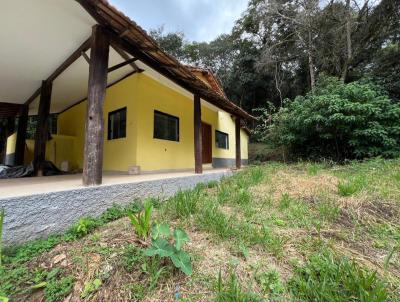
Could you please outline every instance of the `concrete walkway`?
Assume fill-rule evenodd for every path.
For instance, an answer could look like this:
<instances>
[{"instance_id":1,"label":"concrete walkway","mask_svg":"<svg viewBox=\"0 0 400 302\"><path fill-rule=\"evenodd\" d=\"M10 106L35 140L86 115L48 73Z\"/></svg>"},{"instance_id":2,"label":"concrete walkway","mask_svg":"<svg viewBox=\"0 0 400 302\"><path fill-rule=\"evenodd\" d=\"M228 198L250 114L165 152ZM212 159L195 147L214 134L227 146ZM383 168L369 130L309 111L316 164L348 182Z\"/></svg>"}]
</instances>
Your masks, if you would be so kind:
<instances>
[{"instance_id":1,"label":"concrete walkway","mask_svg":"<svg viewBox=\"0 0 400 302\"><path fill-rule=\"evenodd\" d=\"M64 191L84 188L82 185L82 174L74 174L72 175L49 176L45 177L32 177L0 180L0 199L33 195L47 193ZM140 182L176 178L196 175L192 172L186 171L186 172L153 173L151 174L131 175L114 173L110 172L104 172L103 177L103 184L100 186L107 186L119 184L137 183ZM210 170L205 170L203 174L207 174L220 173L229 170L225 169L208 169Z\"/></svg>"}]
</instances>

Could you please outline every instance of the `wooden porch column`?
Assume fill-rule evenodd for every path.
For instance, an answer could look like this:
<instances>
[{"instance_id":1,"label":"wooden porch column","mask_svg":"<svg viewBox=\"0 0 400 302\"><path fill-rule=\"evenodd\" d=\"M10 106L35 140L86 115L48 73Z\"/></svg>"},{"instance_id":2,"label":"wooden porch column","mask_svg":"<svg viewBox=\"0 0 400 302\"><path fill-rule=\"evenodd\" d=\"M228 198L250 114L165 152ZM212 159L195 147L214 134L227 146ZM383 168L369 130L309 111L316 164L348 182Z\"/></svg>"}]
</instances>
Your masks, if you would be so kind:
<instances>
[{"instance_id":1,"label":"wooden porch column","mask_svg":"<svg viewBox=\"0 0 400 302\"><path fill-rule=\"evenodd\" d=\"M20 113L18 121L17 136L15 152L15 165L23 165L24 163L24 155L26 140L27 125L28 119L28 114L29 108L25 105L21 107Z\"/></svg>"},{"instance_id":2,"label":"wooden porch column","mask_svg":"<svg viewBox=\"0 0 400 302\"><path fill-rule=\"evenodd\" d=\"M201 116L201 103L199 95L195 95L194 98L194 136L195 168L195 174L199 174L203 173L202 162L202 137Z\"/></svg>"},{"instance_id":3,"label":"wooden porch column","mask_svg":"<svg viewBox=\"0 0 400 302\"><path fill-rule=\"evenodd\" d=\"M241 118L237 117L235 119L235 131L236 149L236 168L239 169L241 168L241 146L240 133L241 127L240 123L240 119Z\"/></svg>"},{"instance_id":4,"label":"wooden porch column","mask_svg":"<svg viewBox=\"0 0 400 302\"><path fill-rule=\"evenodd\" d=\"M109 42L105 33L100 25L95 25L92 30L91 50L89 70L88 92L86 121L83 172L83 183L85 186L98 185L102 183L103 154L104 134L103 105L106 91L107 81L107 75L109 52Z\"/></svg>"},{"instance_id":5,"label":"wooden porch column","mask_svg":"<svg viewBox=\"0 0 400 302\"><path fill-rule=\"evenodd\" d=\"M36 131L35 136L35 141L33 162L35 173L36 175L41 168L40 166L45 159L46 143L48 139L48 121L50 110L51 97L52 89L52 82L48 81L42 81L42 84L40 94L40 100L38 112L38 118Z\"/></svg>"}]
</instances>

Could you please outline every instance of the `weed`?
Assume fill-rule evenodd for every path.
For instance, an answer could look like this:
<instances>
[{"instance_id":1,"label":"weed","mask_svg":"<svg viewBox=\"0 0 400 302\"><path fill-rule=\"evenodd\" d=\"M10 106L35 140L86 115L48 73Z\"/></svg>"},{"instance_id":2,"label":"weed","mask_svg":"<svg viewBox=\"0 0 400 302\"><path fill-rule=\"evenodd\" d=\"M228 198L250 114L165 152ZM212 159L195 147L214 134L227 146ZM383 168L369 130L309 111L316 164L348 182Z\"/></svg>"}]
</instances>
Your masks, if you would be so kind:
<instances>
[{"instance_id":1,"label":"weed","mask_svg":"<svg viewBox=\"0 0 400 302\"><path fill-rule=\"evenodd\" d=\"M113 206L108 209L104 212L102 214L100 217L100 219L103 223L107 223L118 219L126 215L127 214L125 208L119 205L113 204Z\"/></svg>"},{"instance_id":2,"label":"weed","mask_svg":"<svg viewBox=\"0 0 400 302\"><path fill-rule=\"evenodd\" d=\"M316 164L309 164L307 167L307 174L310 176L316 176L318 173L320 169L320 167Z\"/></svg>"},{"instance_id":3,"label":"weed","mask_svg":"<svg viewBox=\"0 0 400 302\"><path fill-rule=\"evenodd\" d=\"M277 271L275 270L269 270L271 271L264 272L257 274L256 274L255 278L257 282L263 291L265 293L272 297L275 297L283 293L285 289L284 285L281 280Z\"/></svg>"},{"instance_id":4,"label":"weed","mask_svg":"<svg viewBox=\"0 0 400 302\"><path fill-rule=\"evenodd\" d=\"M216 180L208 182L206 186L211 189L212 188L214 188L218 186L218 181L214 181Z\"/></svg>"},{"instance_id":5,"label":"weed","mask_svg":"<svg viewBox=\"0 0 400 302\"><path fill-rule=\"evenodd\" d=\"M186 218L196 213L201 192L201 189L197 186L196 189L189 191L180 191L173 197L168 200L165 208L167 212L171 214L175 218Z\"/></svg>"},{"instance_id":6,"label":"weed","mask_svg":"<svg viewBox=\"0 0 400 302\"><path fill-rule=\"evenodd\" d=\"M173 244L170 243L171 239L170 233L169 226L165 227L157 227L157 226L153 228L152 237L152 244L149 248L144 251L144 255L152 257L157 255L162 258L166 257L170 259L176 268L180 269L181 271L190 276L192 273L192 266L191 259L190 255L186 252L182 250L182 246L190 239L184 230L179 229L175 229L172 236L173 238Z\"/></svg>"},{"instance_id":7,"label":"weed","mask_svg":"<svg viewBox=\"0 0 400 302\"><path fill-rule=\"evenodd\" d=\"M233 198L233 202L239 205L246 205L250 204L251 200L251 196L250 192L246 189L241 188L239 189L238 189Z\"/></svg>"},{"instance_id":8,"label":"weed","mask_svg":"<svg viewBox=\"0 0 400 302\"><path fill-rule=\"evenodd\" d=\"M375 302L386 301L387 295L386 285L379 279L375 272L371 273L359 267L355 262L343 257L338 257L327 251L313 255L303 267L297 269L294 276L288 283L291 294L301 301L356 301Z\"/></svg>"},{"instance_id":9,"label":"weed","mask_svg":"<svg viewBox=\"0 0 400 302\"><path fill-rule=\"evenodd\" d=\"M279 206L280 210L283 210L289 208L292 202L292 198L290 197L288 193L283 193L279 201Z\"/></svg>"},{"instance_id":10,"label":"weed","mask_svg":"<svg viewBox=\"0 0 400 302\"><path fill-rule=\"evenodd\" d=\"M69 234L78 238L84 237L97 227L99 224L98 220L95 219L90 217L84 217L86 218L82 218L69 230Z\"/></svg>"},{"instance_id":11,"label":"weed","mask_svg":"<svg viewBox=\"0 0 400 302\"><path fill-rule=\"evenodd\" d=\"M140 238L145 240L149 235L150 234L151 224L151 217L153 209L153 205L150 201L146 201L144 204L144 210L135 214L131 212L127 214L130 219L131 223L134 228L136 233Z\"/></svg>"},{"instance_id":12,"label":"weed","mask_svg":"<svg viewBox=\"0 0 400 302\"><path fill-rule=\"evenodd\" d=\"M222 239L228 239L234 234L229 221L229 218L220 212L216 204L209 200L203 207L200 213L196 217L197 222L201 229L205 231L211 232L215 234Z\"/></svg>"},{"instance_id":13,"label":"weed","mask_svg":"<svg viewBox=\"0 0 400 302\"><path fill-rule=\"evenodd\" d=\"M145 256L143 255L143 251L134 245L130 244L130 245L126 246L123 252L122 258L122 264L126 271L130 272L134 271L134 269L141 265L144 261Z\"/></svg>"},{"instance_id":14,"label":"weed","mask_svg":"<svg viewBox=\"0 0 400 302\"><path fill-rule=\"evenodd\" d=\"M71 291L74 281L74 276L68 276L62 277L62 270L58 269L54 269L47 275L47 281L44 292L46 298L46 302L52 302L57 301L64 297Z\"/></svg>"},{"instance_id":15,"label":"weed","mask_svg":"<svg viewBox=\"0 0 400 302\"><path fill-rule=\"evenodd\" d=\"M101 287L102 283L101 279L100 279L97 278L92 281L89 281L85 283L84 288L81 294L81 298L85 298L91 294L96 291Z\"/></svg>"},{"instance_id":16,"label":"weed","mask_svg":"<svg viewBox=\"0 0 400 302\"><path fill-rule=\"evenodd\" d=\"M344 181L340 181L338 184L338 192L340 196L347 197L353 195L359 192L365 187L366 183L365 178L361 177L353 177L348 180Z\"/></svg>"},{"instance_id":17,"label":"weed","mask_svg":"<svg viewBox=\"0 0 400 302\"><path fill-rule=\"evenodd\" d=\"M151 291L155 289L161 277L167 273L167 267L163 266L161 260L161 258L156 256L157 257L148 258L146 259L150 259L146 261L141 265L141 269L143 273L147 275L148 279L148 290Z\"/></svg>"},{"instance_id":18,"label":"weed","mask_svg":"<svg viewBox=\"0 0 400 302\"><path fill-rule=\"evenodd\" d=\"M340 213L340 209L336 203L329 201L323 201L317 204L317 209L320 219L324 221L331 222L335 220L339 217Z\"/></svg>"},{"instance_id":19,"label":"weed","mask_svg":"<svg viewBox=\"0 0 400 302\"><path fill-rule=\"evenodd\" d=\"M217 199L218 203L222 205L226 203L230 198L232 189L231 189L229 185L221 183L218 187Z\"/></svg>"},{"instance_id":20,"label":"weed","mask_svg":"<svg viewBox=\"0 0 400 302\"><path fill-rule=\"evenodd\" d=\"M145 297L147 292L146 289L145 285L138 283L133 283L135 284L130 284L128 287L130 291L132 299L132 301L142 301Z\"/></svg>"},{"instance_id":21,"label":"weed","mask_svg":"<svg viewBox=\"0 0 400 302\"><path fill-rule=\"evenodd\" d=\"M223 283L222 276L221 272L220 270L216 284L216 302L254 302L263 301L262 297L257 295L251 291L247 290L243 290L238 282L236 274L232 270L230 273L227 282Z\"/></svg>"}]
</instances>

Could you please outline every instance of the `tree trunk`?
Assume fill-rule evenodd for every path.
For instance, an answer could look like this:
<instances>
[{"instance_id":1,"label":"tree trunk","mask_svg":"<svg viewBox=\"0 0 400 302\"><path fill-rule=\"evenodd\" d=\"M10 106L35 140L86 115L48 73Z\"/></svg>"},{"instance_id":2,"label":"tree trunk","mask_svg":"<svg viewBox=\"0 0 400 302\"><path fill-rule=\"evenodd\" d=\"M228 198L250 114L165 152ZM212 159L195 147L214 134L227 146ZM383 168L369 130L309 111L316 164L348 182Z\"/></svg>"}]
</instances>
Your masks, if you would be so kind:
<instances>
[{"instance_id":1,"label":"tree trunk","mask_svg":"<svg viewBox=\"0 0 400 302\"><path fill-rule=\"evenodd\" d=\"M346 81L349 65L352 58L352 51L351 30L351 17L350 0L346 0L346 49L347 55L343 68L341 77L342 81Z\"/></svg>"},{"instance_id":2,"label":"tree trunk","mask_svg":"<svg viewBox=\"0 0 400 302\"><path fill-rule=\"evenodd\" d=\"M311 30L309 30L308 35L308 55L309 67L310 79L310 83L311 91L314 92L315 88L315 69L313 57L313 53L312 48L313 50L312 43L312 35Z\"/></svg>"}]
</instances>

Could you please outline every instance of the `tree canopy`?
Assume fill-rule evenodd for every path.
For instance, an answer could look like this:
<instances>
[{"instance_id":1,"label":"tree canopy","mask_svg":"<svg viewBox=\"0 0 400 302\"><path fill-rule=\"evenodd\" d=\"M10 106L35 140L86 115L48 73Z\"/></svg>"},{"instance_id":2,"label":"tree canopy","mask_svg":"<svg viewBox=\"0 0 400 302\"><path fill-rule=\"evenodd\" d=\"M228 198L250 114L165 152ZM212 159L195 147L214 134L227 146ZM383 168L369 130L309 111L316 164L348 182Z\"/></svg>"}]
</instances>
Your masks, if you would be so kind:
<instances>
[{"instance_id":1,"label":"tree canopy","mask_svg":"<svg viewBox=\"0 0 400 302\"><path fill-rule=\"evenodd\" d=\"M397 75L400 71L400 2L395 0L368 1L332 0L328 1L306 0L250 0L247 9L236 23L230 34L221 35L211 42L197 42L187 41L183 33L166 33L161 29L150 32L164 49L185 63L212 69L219 77L229 98L250 112L254 109L266 106L267 101L278 107L282 106L285 99L305 94L314 88L319 75L326 74L340 78L345 82L355 81L367 76L387 89L392 100L400 100L400 82Z\"/></svg>"}]
</instances>

